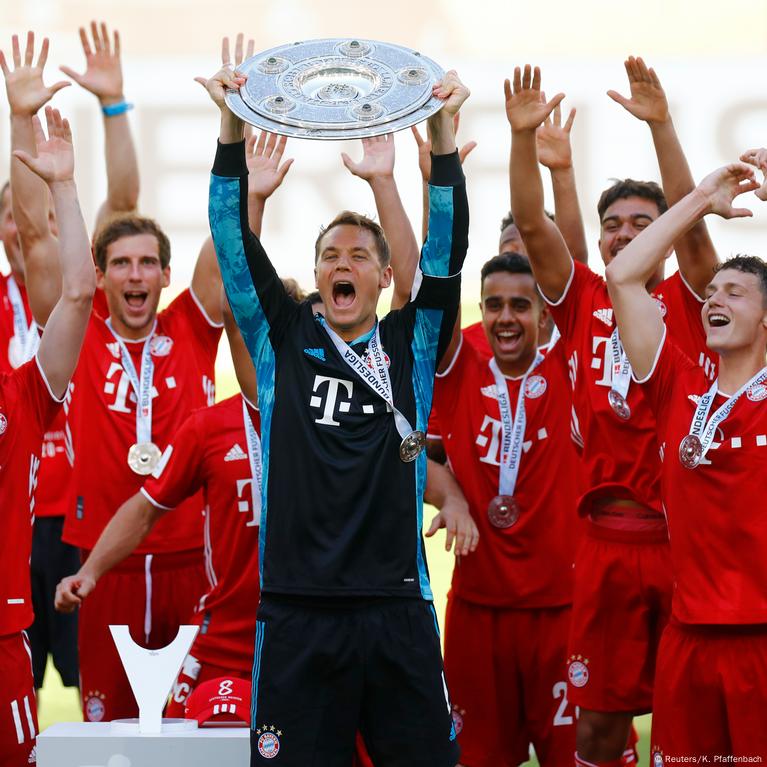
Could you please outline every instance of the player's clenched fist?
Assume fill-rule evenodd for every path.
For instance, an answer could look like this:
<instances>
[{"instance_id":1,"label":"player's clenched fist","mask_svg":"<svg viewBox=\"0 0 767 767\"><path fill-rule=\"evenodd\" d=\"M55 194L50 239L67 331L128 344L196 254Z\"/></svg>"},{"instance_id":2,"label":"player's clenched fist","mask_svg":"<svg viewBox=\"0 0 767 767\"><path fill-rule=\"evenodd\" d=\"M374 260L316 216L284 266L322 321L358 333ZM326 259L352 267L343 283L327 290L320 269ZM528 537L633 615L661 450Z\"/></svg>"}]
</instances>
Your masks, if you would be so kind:
<instances>
[{"instance_id":1,"label":"player's clenched fist","mask_svg":"<svg viewBox=\"0 0 767 767\"><path fill-rule=\"evenodd\" d=\"M67 613L74 611L93 590L96 584L95 579L88 575L79 573L65 578L56 586L55 603L55 609L60 612Z\"/></svg>"}]
</instances>

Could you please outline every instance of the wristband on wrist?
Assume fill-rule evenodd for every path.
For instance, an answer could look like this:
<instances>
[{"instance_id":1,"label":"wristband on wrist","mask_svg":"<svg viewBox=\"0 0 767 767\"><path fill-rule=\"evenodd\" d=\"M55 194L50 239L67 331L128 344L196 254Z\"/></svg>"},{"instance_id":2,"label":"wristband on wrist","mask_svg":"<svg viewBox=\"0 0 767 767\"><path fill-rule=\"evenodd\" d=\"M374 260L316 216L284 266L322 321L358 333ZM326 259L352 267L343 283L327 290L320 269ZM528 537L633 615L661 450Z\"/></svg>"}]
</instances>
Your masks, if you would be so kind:
<instances>
[{"instance_id":1,"label":"wristband on wrist","mask_svg":"<svg viewBox=\"0 0 767 767\"><path fill-rule=\"evenodd\" d=\"M132 109L133 109L134 105L124 100L113 104L102 106L102 112L105 117L119 116Z\"/></svg>"}]
</instances>

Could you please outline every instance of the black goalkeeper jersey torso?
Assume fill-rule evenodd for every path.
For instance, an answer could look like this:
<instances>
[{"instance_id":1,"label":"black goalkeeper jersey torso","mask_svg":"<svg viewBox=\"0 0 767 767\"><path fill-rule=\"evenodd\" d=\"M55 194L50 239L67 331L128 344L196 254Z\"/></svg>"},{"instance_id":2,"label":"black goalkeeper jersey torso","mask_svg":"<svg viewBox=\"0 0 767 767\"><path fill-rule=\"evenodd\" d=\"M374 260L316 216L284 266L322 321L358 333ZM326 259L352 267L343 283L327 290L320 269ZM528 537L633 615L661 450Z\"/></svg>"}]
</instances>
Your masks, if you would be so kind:
<instances>
[{"instance_id":1,"label":"black goalkeeper jersey torso","mask_svg":"<svg viewBox=\"0 0 767 767\"><path fill-rule=\"evenodd\" d=\"M352 596L397 596L431 598L422 535L422 500L426 477L425 453L412 463L404 463L398 454L401 438L387 403L348 366L308 303L296 304L287 294L260 243L247 226L247 175L243 144L220 145L211 182L210 209L211 228L229 301L257 369L263 452L263 477L260 555L263 593L333 597ZM456 155L435 157L431 191L430 237L424 246L414 299L401 310L391 312L379 322L381 343L386 357L395 405L415 429L425 431L431 404L435 366L450 337L460 298L460 271L467 247L468 213L462 174ZM370 333L351 346L362 359L366 357Z\"/></svg>"}]
</instances>

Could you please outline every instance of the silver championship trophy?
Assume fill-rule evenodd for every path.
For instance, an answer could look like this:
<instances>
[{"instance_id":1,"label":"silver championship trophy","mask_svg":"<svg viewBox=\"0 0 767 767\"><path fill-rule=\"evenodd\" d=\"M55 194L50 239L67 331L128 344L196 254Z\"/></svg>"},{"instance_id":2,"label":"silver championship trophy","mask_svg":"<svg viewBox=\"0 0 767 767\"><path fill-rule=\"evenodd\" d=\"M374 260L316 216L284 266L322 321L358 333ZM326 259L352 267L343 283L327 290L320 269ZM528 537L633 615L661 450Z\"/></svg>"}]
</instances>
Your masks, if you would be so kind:
<instances>
[{"instance_id":1,"label":"silver championship trophy","mask_svg":"<svg viewBox=\"0 0 767 767\"><path fill-rule=\"evenodd\" d=\"M275 47L246 60L236 69L247 76L247 83L238 91L230 91L225 98L233 114L256 127L273 133L307 139L340 140L377 136L401 130L424 120L439 110L444 103L432 95L432 86L443 78L444 72L435 62L419 53L394 44L362 39L320 39Z\"/></svg>"}]
</instances>

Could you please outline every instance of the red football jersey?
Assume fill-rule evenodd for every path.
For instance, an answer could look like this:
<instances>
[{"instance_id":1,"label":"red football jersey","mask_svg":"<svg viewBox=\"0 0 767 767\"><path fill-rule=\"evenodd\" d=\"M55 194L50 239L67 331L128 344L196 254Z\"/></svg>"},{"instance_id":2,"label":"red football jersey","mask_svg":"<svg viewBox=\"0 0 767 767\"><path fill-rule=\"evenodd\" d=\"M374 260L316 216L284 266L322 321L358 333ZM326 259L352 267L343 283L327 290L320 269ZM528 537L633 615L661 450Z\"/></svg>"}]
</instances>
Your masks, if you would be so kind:
<instances>
[{"instance_id":1,"label":"red football jersey","mask_svg":"<svg viewBox=\"0 0 767 767\"><path fill-rule=\"evenodd\" d=\"M449 369L436 379L434 401L443 432L443 442L452 469L464 493L480 533L480 544L475 552L461 559L453 574L452 586L454 595L479 604L520 608L546 607L569 604L572 598L572 571L577 531L578 459L570 435L570 404L567 361L560 341L528 377L525 400L526 422L522 456L514 496L521 508L519 519L511 528L499 529L491 525L487 512L489 502L498 494L502 428L494 376L487 358L469 344L464 342ZM512 411L516 410L521 379L506 378Z\"/></svg>"},{"instance_id":2,"label":"red football jersey","mask_svg":"<svg viewBox=\"0 0 767 767\"><path fill-rule=\"evenodd\" d=\"M127 461L129 448L136 442L136 394L122 365L119 345L105 321L94 312L91 317L73 383L68 419L74 445L74 497L70 496L63 537L66 542L88 549L92 549L103 529L122 503L137 492L146 478L131 471ZM152 398L152 441L163 451L187 416L196 408L212 405L214 401L214 365L221 329L207 319L190 290L185 290L159 315L150 349L154 367ZM188 500L171 519L161 519L136 552L142 554L181 551L202 546L203 500L198 496ZM144 341L125 341L136 369L140 373Z\"/></svg>"},{"instance_id":3,"label":"red football jersey","mask_svg":"<svg viewBox=\"0 0 767 767\"><path fill-rule=\"evenodd\" d=\"M22 349L16 337L16 332L14 322L14 309L9 290L9 281L13 278L9 275L0 275L0 373L9 372L23 364L26 360L22 358ZM31 322L32 318L24 285L17 284L28 327Z\"/></svg>"},{"instance_id":4,"label":"red football jersey","mask_svg":"<svg viewBox=\"0 0 767 767\"><path fill-rule=\"evenodd\" d=\"M711 383L700 369L667 337L654 370L641 389L656 415L662 456L662 492L668 520L675 587L672 605L672 613L680 622L714 624L750 624L767 622L767 475L764 470L767 451L767 385L756 385L740 397L728 418L720 424L710 450L696 469L685 468L679 460L679 444L689 431L699 397L710 389ZM718 393L709 412L709 418L728 398Z\"/></svg>"},{"instance_id":5,"label":"red football jersey","mask_svg":"<svg viewBox=\"0 0 767 767\"><path fill-rule=\"evenodd\" d=\"M60 410L50 428L44 435L35 510L36 517L63 516L67 506L67 489L71 478L71 464L67 457L65 434L66 417L64 411ZM9 275L0 275L0 366L0 372L9 372L24 363L21 346L15 337L14 308L8 290ZM18 285L19 293L22 300L27 324L32 320L24 285Z\"/></svg>"},{"instance_id":6,"label":"red football jersey","mask_svg":"<svg viewBox=\"0 0 767 767\"><path fill-rule=\"evenodd\" d=\"M40 465L40 452L44 433L61 407L51 391L35 357L13 372L0 374L0 508L3 520L3 533L0 537L0 564L2 571L0 582L0 635L15 633L28 627L33 621L30 579L30 561L35 504L34 495L37 484Z\"/></svg>"},{"instance_id":7,"label":"red football jersey","mask_svg":"<svg viewBox=\"0 0 767 767\"><path fill-rule=\"evenodd\" d=\"M201 598L198 611L202 613L202 629L194 644L194 656L207 663L248 671L252 667L257 605L259 598L258 548L259 544L258 487L253 475L244 418L245 399L238 394L215 405L195 412L184 422L167 449L169 456L160 473L145 483L142 492L155 506L174 509L202 489L205 499L205 563L212 588ZM258 410L250 405L248 414L257 435L261 430ZM176 511L167 516L173 519Z\"/></svg>"},{"instance_id":8,"label":"red football jersey","mask_svg":"<svg viewBox=\"0 0 767 767\"><path fill-rule=\"evenodd\" d=\"M572 435L576 443L583 448L582 456L586 477L586 492L579 503L582 513L587 512L590 501L597 497L609 497L629 499L660 512L660 467L654 417L639 385L631 381L626 399L632 413L627 421L619 418L607 402L612 383L611 335L616 326L612 306L604 279L580 263L574 263L573 273L564 294L556 304L550 304L550 310L561 333L568 358L572 391ZM701 301L683 282L677 273L658 285L653 294L671 334L691 357L704 363L709 355L702 326ZM709 362L708 369L713 373L714 367Z\"/></svg>"},{"instance_id":9,"label":"red football jersey","mask_svg":"<svg viewBox=\"0 0 767 767\"><path fill-rule=\"evenodd\" d=\"M488 360L492 357L492 351L481 321L462 329L462 336L464 341L477 350L480 356ZM435 408L433 406L429 419L427 429L427 435L429 439L441 439L441 429Z\"/></svg>"}]
</instances>

